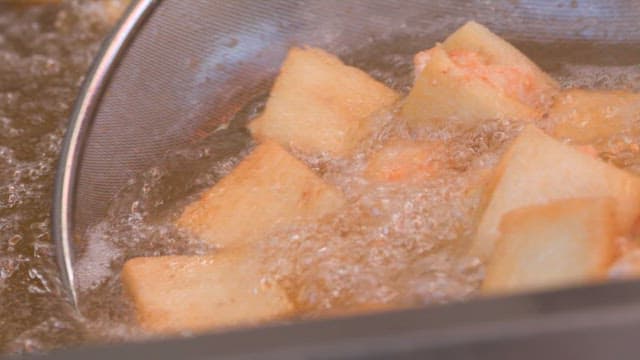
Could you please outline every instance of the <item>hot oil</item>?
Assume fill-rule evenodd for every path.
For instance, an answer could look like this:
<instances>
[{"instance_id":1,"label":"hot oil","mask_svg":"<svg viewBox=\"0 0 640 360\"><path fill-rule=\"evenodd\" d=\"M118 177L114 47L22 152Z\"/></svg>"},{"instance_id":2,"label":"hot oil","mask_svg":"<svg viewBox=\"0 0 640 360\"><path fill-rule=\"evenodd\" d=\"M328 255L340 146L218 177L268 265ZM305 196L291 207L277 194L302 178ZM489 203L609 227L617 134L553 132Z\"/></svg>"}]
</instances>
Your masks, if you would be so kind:
<instances>
[{"instance_id":1,"label":"hot oil","mask_svg":"<svg viewBox=\"0 0 640 360\"><path fill-rule=\"evenodd\" d=\"M98 1L71 1L52 5L31 6L2 3L0 7L0 352L41 351L57 347L69 346L86 342L86 322L75 313L67 300L66 293L58 278L58 272L54 257L54 248L50 235L50 215L53 180L61 142L71 107L82 79L100 44L101 40L113 23L102 15L88 8L101 8L106 2ZM109 1L114 10L125 1Z\"/></svg>"},{"instance_id":2,"label":"hot oil","mask_svg":"<svg viewBox=\"0 0 640 360\"><path fill-rule=\"evenodd\" d=\"M478 259L465 256L481 209L482 194L492 167L496 164L507 146L522 131L522 123L507 121L488 121L473 130L443 129L423 134L410 133L392 108L373 117L376 132L351 158L343 159L294 153L325 180L341 189L347 198L347 205L336 214L317 223L283 229L267 237L255 246L256 260L261 263L265 279L281 283L297 307L299 318L318 317L347 313L358 309L375 310L462 301L473 296L483 277L483 266ZM122 293L119 272L124 261L130 257L175 254L202 254L218 250L193 238L171 226L185 205L197 198L200 191L209 187L230 171L254 145L243 125L262 111L266 95L248 106L229 124L198 145L172 151L164 163L153 167L130 183L113 204L110 217L88 232L88 241L104 245L90 245L85 260L79 261L78 274L84 287L81 292L84 312L98 333L115 337L136 333L133 313ZM389 140L440 141L447 154L441 154L447 165L435 177L401 183L382 183L370 181L363 175L367 159ZM373 62L367 61L368 46L347 56L346 62L366 69L376 78L404 93L409 90L412 79L411 55L421 47L410 37L407 45L380 56ZM566 87L574 86L636 89L639 85L636 67L579 65L557 67L553 75ZM544 130L551 125L543 118L536 123ZM94 271L99 263L103 270ZM115 308L124 310L104 312Z\"/></svg>"},{"instance_id":3,"label":"hot oil","mask_svg":"<svg viewBox=\"0 0 640 360\"><path fill-rule=\"evenodd\" d=\"M473 296L483 277L483 266L478 259L465 256L466 247L473 235L485 185L491 170L507 146L523 128L521 123L506 121L489 121L472 130L444 129L424 134L411 134L392 109L374 116L377 132L349 159L333 159L328 156L309 157L301 153L294 153L326 181L340 188L347 197L347 205L336 214L317 223L287 228L270 235L255 246L256 260L261 263L265 280L275 280L281 284L297 307L299 318L318 317L347 313L358 309L375 310L462 301ZM137 331L131 307L121 289L119 272L124 261L131 257L176 254L201 254L217 251L216 247L207 245L171 226L181 209L232 169L254 145L243 125L262 111L266 96L248 106L229 124L196 146L175 150L168 155L166 161L132 180L115 201L108 219L88 231L87 240L91 244L77 268L81 286L82 307L88 325L98 339L145 335ZM440 141L446 150L446 168L435 176L420 180L398 183L379 183L368 180L363 174L367 159L388 140ZM627 88L639 86L636 67L564 66L554 74L565 87L573 86ZM365 67L376 78L406 93L412 81L411 50L386 54L370 65L358 51L346 60L349 64ZM536 124L545 129L550 125L543 119Z\"/></svg>"},{"instance_id":4,"label":"hot oil","mask_svg":"<svg viewBox=\"0 0 640 360\"><path fill-rule=\"evenodd\" d=\"M97 341L143 338L147 335L137 330L132 307L123 293L119 275L124 262L130 258L142 256L183 255L202 255L217 251L215 247L200 241L177 229L171 223L179 214L175 211L198 197L198 190L208 188L233 169L251 148L251 140L244 130L233 126L191 148L177 150L170 153L162 165L152 167L128 183L110 209L110 214L106 220L90 228L85 239L86 248L76 265L81 311L92 330L92 338ZM221 151L228 148L237 149L233 156L227 155ZM185 178L185 174L193 175Z\"/></svg>"},{"instance_id":5,"label":"hot oil","mask_svg":"<svg viewBox=\"0 0 640 360\"><path fill-rule=\"evenodd\" d=\"M466 246L473 234L483 187L486 183L489 167L495 163L498 153L520 125L503 122L488 123L476 132L452 133L440 132L431 136L444 143L446 163L437 175L424 180L390 183L371 181L362 175L368 157L390 139L415 140L392 112L384 115L395 129L387 130L385 136L378 137L351 159L341 161L310 159L301 154L295 154L322 171L324 180L339 187L347 197L347 206L334 216L312 225L297 227L272 236L260 246L269 275L285 285L296 303L306 313L302 316L322 316L328 309L333 313L361 307L372 308L404 307L464 300L474 293L482 277L482 267L477 259L464 257Z\"/></svg>"},{"instance_id":6,"label":"hot oil","mask_svg":"<svg viewBox=\"0 0 640 360\"><path fill-rule=\"evenodd\" d=\"M123 294L119 274L124 261L135 256L214 253L217 249L189 236L172 225L183 207L229 172L255 146L243 125L261 111L266 95L246 107L230 124L196 145L171 151L164 160L131 180L117 196L106 219L88 230L76 264L82 314L74 313L58 280L49 231L50 186L71 101L109 23L96 10L101 2L70 1L62 6L15 9L0 13L0 153L0 307L0 351L39 351L80 344L133 340L146 337L137 327L131 305ZM283 229L255 245L265 278L279 280L299 309L298 318L339 314L359 308L374 309L414 306L464 300L474 295L484 273L480 261L463 256L481 206L481 194L490 168L495 165L509 142L518 134L522 125L505 121L491 121L470 132L447 129L417 136L408 131L392 112L376 115L377 134L349 159L334 160L327 156L309 157L295 153L328 182L343 190L349 203L337 214L314 224ZM387 141L394 139L443 142L447 167L436 176L404 183L375 183L362 176L367 158ZM347 63L364 68L376 78L406 94L412 81L411 55L425 47L423 36L404 36L400 39L375 40L359 49L344 49ZM564 85L638 89L640 74L635 66L562 65L547 66ZM634 150L640 142L636 134L616 134L610 144L623 146L610 160L635 172L640 170ZM533 60L546 61L544 51Z\"/></svg>"}]
</instances>

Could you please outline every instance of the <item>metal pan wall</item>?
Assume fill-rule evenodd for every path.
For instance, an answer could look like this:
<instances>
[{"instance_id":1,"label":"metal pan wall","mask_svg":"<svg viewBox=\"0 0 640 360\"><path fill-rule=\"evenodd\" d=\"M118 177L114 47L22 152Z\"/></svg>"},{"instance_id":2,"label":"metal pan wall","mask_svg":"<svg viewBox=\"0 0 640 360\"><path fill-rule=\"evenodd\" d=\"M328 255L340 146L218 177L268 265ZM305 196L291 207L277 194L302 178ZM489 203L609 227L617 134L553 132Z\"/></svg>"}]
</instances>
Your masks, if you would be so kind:
<instances>
[{"instance_id":1,"label":"metal pan wall","mask_svg":"<svg viewBox=\"0 0 640 360\"><path fill-rule=\"evenodd\" d=\"M385 51L384 46L402 46L412 52L430 46L467 20L476 19L517 45L548 70L563 62L625 64L640 62L640 6L634 1L322 1L256 1L140 0L135 3L113 38L120 44L107 44L86 83L73 116L61 159L54 208L54 237L71 251L87 226L101 220L112 197L130 177L157 161L168 149L192 142L215 128L252 97L266 91L289 45L306 44L323 47L348 58L350 50L373 38L391 39L373 51ZM629 334L640 329L640 283L622 283L501 299L476 300L466 303L370 316L272 327L156 343L128 345L55 354L50 358L113 358L202 359L218 356L271 358L384 357L421 357L477 359L543 358L560 347L583 359L600 358L603 344L621 358L631 355L635 345Z\"/></svg>"}]
</instances>

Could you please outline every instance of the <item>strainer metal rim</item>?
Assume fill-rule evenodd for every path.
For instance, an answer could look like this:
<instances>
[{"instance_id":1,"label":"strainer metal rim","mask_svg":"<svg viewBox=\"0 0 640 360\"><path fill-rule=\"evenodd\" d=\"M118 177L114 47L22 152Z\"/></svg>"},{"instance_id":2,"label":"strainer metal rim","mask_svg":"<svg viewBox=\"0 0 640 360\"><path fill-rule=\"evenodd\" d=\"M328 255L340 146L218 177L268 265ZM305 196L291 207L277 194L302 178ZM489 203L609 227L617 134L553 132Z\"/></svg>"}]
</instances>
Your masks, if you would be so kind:
<instances>
[{"instance_id":1,"label":"strainer metal rim","mask_svg":"<svg viewBox=\"0 0 640 360\"><path fill-rule=\"evenodd\" d=\"M75 189L79 172L79 163L83 153L85 136L91 127L97 107L110 80L110 76L116 67L119 60L125 52L144 22L160 2L160 0L134 0L110 35L106 37L82 85L70 116L67 129L62 144L59 161L54 184L53 205L51 212L52 220L52 235L56 248L56 255L61 279L68 291L71 303L77 308L78 302L73 266L73 211L76 198Z\"/></svg>"},{"instance_id":2,"label":"strainer metal rim","mask_svg":"<svg viewBox=\"0 0 640 360\"><path fill-rule=\"evenodd\" d=\"M612 283L495 298L475 298L467 302L336 319L310 320L284 325L280 324L213 334L190 339L157 340L153 343L127 344L97 349L82 349L69 353L53 354L54 358L122 358L201 359L219 356L239 358L299 358L305 356L317 358L334 357L370 358L397 355L409 358L430 354L442 358L509 358L512 342L519 339L523 354L537 355L536 350L550 352L549 339L573 336L564 347L583 349L584 333L593 332L603 337L602 344L626 334L626 349L631 353L633 331L623 331L640 327L639 302L640 282ZM62 279L69 291L71 301L76 305L77 297L73 269L73 209L78 196L75 191L85 146L85 134L92 129L96 111L110 82L110 78L140 28L162 0L135 0L119 25L105 41L84 83L74 108L63 144L56 180L52 216L52 227ZM587 340L587 349L581 352L595 359L599 353L592 350L600 343Z\"/></svg>"}]
</instances>

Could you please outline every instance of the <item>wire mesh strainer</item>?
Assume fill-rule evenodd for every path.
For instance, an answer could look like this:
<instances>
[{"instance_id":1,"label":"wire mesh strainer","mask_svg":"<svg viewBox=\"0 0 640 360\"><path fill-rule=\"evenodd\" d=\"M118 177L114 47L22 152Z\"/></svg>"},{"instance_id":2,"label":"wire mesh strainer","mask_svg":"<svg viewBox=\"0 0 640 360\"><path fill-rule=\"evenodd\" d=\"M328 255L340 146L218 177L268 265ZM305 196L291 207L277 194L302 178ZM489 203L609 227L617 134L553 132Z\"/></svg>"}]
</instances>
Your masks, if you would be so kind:
<instances>
[{"instance_id":1,"label":"wire mesh strainer","mask_svg":"<svg viewBox=\"0 0 640 360\"><path fill-rule=\"evenodd\" d=\"M591 58L603 63L626 64L640 61L640 29L637 25L640 8L632 1L419 1L304 1L282 0L270 1L140 0L134 2L118 28L106 43L85 84L75 108L64 144L57 181L53 216L54 236L58 245L61 271L75 301L73 270L73 252L87 227L103 218L110 201L127 180L162 157L168 149L196 141L230 119L234 113L256 95L265 92L288 48L293 45L307 44L321 47L342 55L370 39L399 39L385 42L387 47L409 46L408 51L416 51L430 46L467 20L475 19L523 48L545 67L564 62L584 62ZM370 53L372 59L389 49L379 48Z\"/></svg>"}]
</instances>

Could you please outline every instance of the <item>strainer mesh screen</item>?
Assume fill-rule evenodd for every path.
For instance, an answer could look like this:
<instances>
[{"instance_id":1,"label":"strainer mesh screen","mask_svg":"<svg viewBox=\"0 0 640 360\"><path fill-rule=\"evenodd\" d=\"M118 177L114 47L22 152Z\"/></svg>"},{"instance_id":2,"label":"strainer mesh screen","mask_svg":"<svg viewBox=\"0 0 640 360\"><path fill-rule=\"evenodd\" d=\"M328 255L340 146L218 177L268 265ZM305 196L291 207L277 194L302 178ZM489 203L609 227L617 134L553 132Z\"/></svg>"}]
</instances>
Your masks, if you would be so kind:
<instances>
[{"instance_id":1,"label":"strainer mesh screen","mask_svg":"<svg viewBox=\"0 0 640 360\"><path fill-rule=\"evenodd\" d=\"M266 91L289 46L305 44L322 47L342 55L348 55L350 49L372 39L408 36L425 49L467 20L475 19L511 41L553 44L562 53L575 57L581 56L566 51L589 41L612 44L636 44L640 39L640 28L637 23L640 11L633 1L392 1L251 1L163 0L152 14L120 61L99 105L79 160L79 175L75 195L74 234L81 234L87 226L100 220L117 191L135 174L161 158L169 149L196 141L210 133L256 95ZM620 54L612 53L601 56L626 56L630 59L639 59L638 46Z\"/></svg>"}]
</instances>

